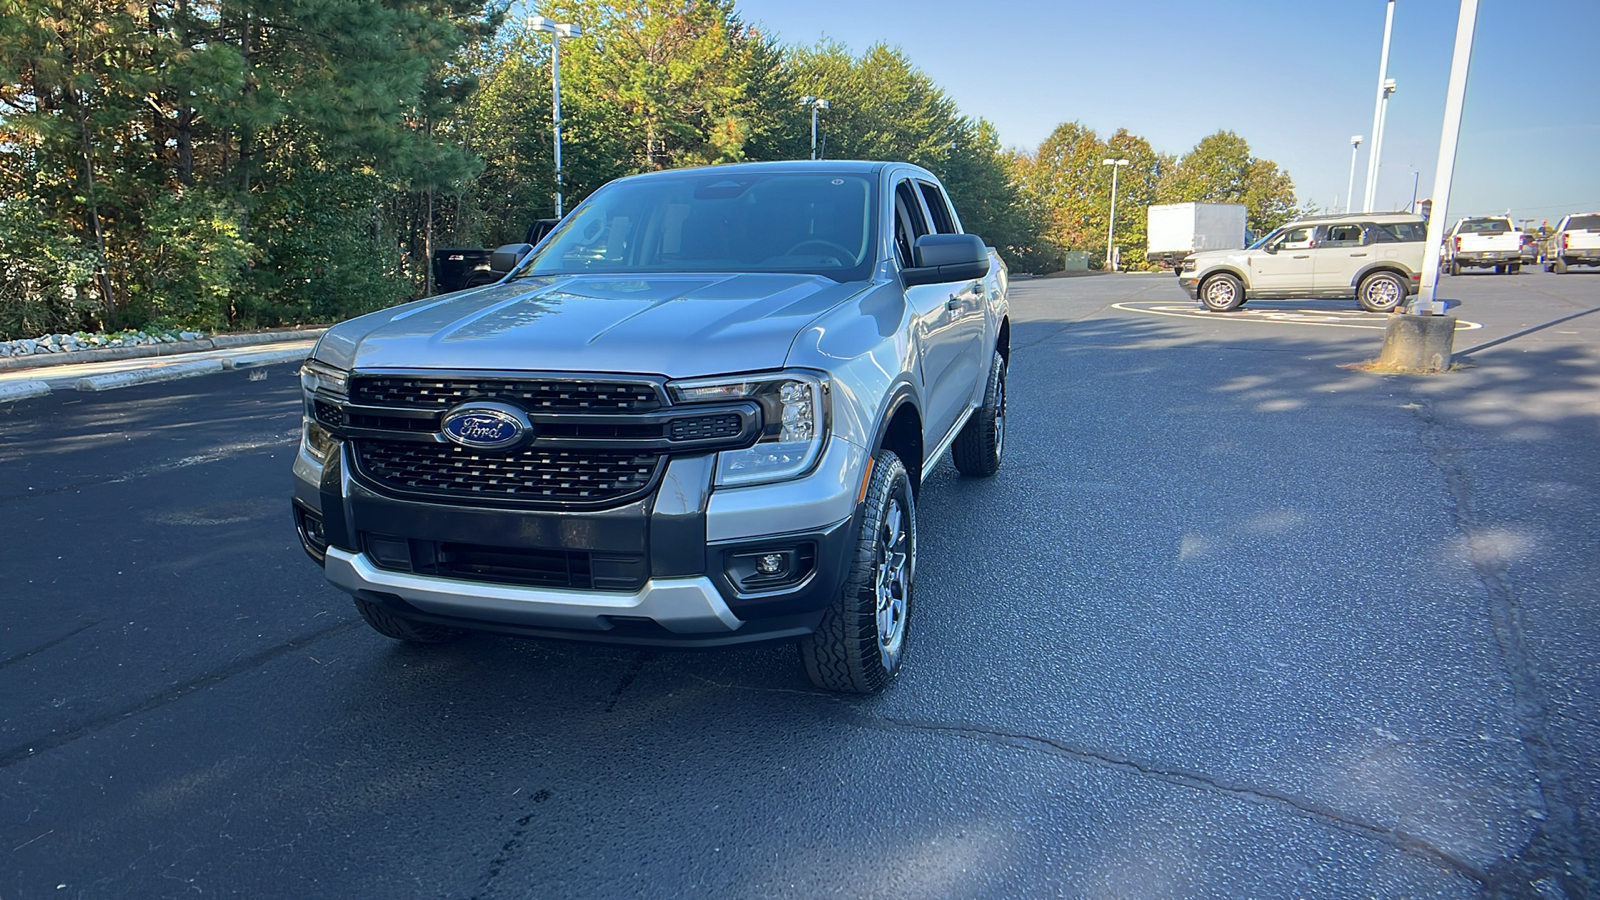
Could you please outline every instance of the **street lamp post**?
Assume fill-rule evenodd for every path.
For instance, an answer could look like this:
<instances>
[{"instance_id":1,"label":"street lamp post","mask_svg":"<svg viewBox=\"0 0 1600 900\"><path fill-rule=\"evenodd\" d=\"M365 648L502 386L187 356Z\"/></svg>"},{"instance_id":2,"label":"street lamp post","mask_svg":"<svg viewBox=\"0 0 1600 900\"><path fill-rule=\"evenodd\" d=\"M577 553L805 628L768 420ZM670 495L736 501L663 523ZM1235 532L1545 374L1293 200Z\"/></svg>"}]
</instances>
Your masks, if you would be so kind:
<instances>
[{"instance_id":1,"label":"street lamp post","mask_svg":"<svg viewBox=\"0 0 1600 900\"><path fill-rule=\"evenodd\" d=\"M1363 136L1354 134L1351 138L1352 148L1352 156L1350 168L1349 182L1347 187L1346 204L1345 212L1348 214L1351 210L1353 205L1353 187L1358 149L1363 140Z\"/></svg>"},{"instance_id":2,"label":"street lamp post","mask_svg":"<svg viewBox=\"0 0 1600 900\"><path fill-rule=\"evenodd\" d=\"M830 103L828 99L810 96L802 97L802 103L810 107L811 113L811 160L817 159L817 144L818 110L830 109Z\"/></svg>"},{"instance_id":3,"label":"street lamp post","mask_svg":"<svg viewBox=\"0 0 1600 900\"><path fill-rule=\"evenodd\" d=\"M1369 158L1369 162L1363 211L1372 212L1376 188L1376 184L1379 154L1381 147L1381 123L1387 98L1393 87L1393 82L1387 78L1387 66L1389 57L1395 4L1395 0L1388 0L1380 63L1372 133L1373 143Z\"/></svg>"},{"instance_id":4,"label":"street lamp post","mask_svg":"<svg viewBox=\"0 0 1600 900\"><path fill-rule=\"evenodd\" d=\"M1112 166L1113 180L1111 196L1110 213L1108 224L1108 248L1106 260L1106 267L1110 272L1115 270L1113 237L1116 205L1117 175L1120 168L1130 165L1129 159L1112 159L1108 158L1102 160L1102 165Z\"/></svg>"},{"instance_id":5,"label":"street lamp post","mask_svg":"<svg viewBox=\"0 0 1600 900\"><path fill-rule=\"evenodd\" d=\"M579 26L567 23L559 23L541 16L533 16L528 19L528 25L532 30L552 33L553 91L552 116L554 140L555 210L557 219L563 217L563 191L561 145L560 78L560 39L579 36L583 33Z\"/></svg>"}]
</instances>

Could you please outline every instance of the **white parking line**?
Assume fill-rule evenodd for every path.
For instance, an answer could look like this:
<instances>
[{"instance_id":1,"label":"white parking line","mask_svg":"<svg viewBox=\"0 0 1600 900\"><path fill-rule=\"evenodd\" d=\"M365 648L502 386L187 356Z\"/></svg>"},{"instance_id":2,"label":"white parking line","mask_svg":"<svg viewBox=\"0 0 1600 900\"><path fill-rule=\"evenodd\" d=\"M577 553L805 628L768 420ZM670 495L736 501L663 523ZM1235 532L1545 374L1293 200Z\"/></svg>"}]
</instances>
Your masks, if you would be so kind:
<instances>
[{"instance_id":1,"label":"white parking line","mask_svg":"<svg viewBox=\"0 0 1600 900\"><path fill-rule=\"evenodd\" d=\"M1206 320L1212 322L1246 322L1382 330L1386 328L1391 315L1386 313L1374 313L1358 310L1353 311L1335 310L1242 308L1225 313L1208 312L1191 305L1166 302L1140 301L1127 301L1112 304L1113 308L1140 313ZM1456 331L1480 329L1483 324L1457 319Z\"/></svg>"}]
</instances>

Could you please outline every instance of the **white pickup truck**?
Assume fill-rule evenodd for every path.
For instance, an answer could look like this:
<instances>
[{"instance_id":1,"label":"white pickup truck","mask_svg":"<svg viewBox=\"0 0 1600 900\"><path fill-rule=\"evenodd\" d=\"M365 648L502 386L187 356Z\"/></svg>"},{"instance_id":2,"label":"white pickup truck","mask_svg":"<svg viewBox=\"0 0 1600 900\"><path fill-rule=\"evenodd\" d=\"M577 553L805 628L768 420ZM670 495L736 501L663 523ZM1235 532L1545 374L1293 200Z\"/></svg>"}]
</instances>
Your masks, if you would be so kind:
<instances>
[{"instance_id":1,"label":"white pickup truck","mask_svg":"<svg viewBox=\"0 0 1600 900\"><path fill-rule=\"evenodd\" d=\"M1555 230L1544 242L1541 254L1546 272L1565 274L1571 265L1600 266L1600 213L1569 215L1562 219Z\"/></svg>"},{"instance_id":2,"label":"white pickup truck","mask_svg":"<svg viewBox=\"0 0 1600 900\"><path fill-rule=\"evenodd\" d=\"M1522 235L1507 217L1468 217L1458 221L1447 237L1443 248L1445 265L1451 275L1459 275L1464 268L1492 268L1496 274L1516 274L1520 272Z\"/></svg>"}]
</instances>

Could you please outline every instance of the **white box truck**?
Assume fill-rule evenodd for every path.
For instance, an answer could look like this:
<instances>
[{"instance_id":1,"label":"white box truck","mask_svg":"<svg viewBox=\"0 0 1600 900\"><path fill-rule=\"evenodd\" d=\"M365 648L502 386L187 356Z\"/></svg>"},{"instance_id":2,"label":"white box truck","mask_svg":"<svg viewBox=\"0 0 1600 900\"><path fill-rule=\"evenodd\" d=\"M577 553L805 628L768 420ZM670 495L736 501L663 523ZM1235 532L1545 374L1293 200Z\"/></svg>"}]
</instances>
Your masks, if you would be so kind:
<instances>
[{"instance_id":1,"label":"white box truck","mask_svg":"<svg viewBox=\"0 0 1600 900\"><path fill-rule=\"evenodd\" d=\"M1246 243L1246 208L1243 204L1191 202L1148 206L1147 233L1148 237L1147 260L1164 268L1175 268L1182 259L1192 253L1207 250L1242 249Z\"/></svg>"}]
</instances>

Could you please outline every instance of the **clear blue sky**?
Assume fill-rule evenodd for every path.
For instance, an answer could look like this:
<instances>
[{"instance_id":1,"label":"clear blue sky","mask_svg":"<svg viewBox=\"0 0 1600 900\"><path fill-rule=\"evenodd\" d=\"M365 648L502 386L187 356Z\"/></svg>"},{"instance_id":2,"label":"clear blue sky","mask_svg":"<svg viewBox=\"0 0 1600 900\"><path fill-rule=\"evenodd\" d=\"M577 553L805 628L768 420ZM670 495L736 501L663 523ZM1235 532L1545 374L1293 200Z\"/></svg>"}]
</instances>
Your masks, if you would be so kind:
<instances>
[{"instance_id":1,"label":"clear blue sky","mask_svg":"<svg viewBox=\"0 0 1600 900\"><path fill-rule=\"evenodd\" d=\"M1385 0L1128 0L1092 3L1057 0L991 0L979 4L940 0L738 0L739 15L790 44L812 44L826 36L859 52L879 41L898 47L952 97L964 114L992 121L1006 146L1033 150L1059 123L1078 120L1105 136L1124 126L1161 151L1179 155L1218 129L1232 129L1248 141L1254 153L1289 170L1301 201L1343 208L1351 159L1350 136L1363 134L1354 194L1363 195L1385 14ZM1595 46L1600 0L1481 0L1449 215L1503 213L1552 222L1566 212L1600 211L1600 116ZM1419 198L1431 195L1460 0L1397 0L1389 72L1398 87L1389 104L1376 206L1385 210L1411 202L1414 175L1420 172Z\"/></svg>"}]
</instances>

